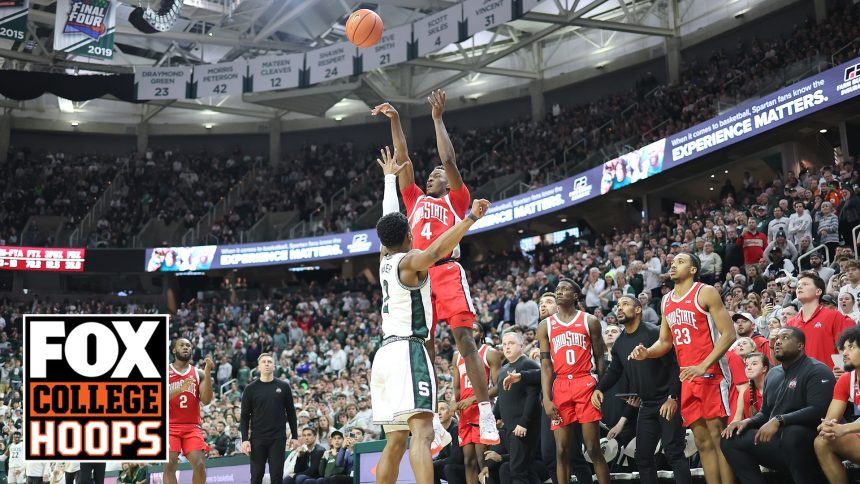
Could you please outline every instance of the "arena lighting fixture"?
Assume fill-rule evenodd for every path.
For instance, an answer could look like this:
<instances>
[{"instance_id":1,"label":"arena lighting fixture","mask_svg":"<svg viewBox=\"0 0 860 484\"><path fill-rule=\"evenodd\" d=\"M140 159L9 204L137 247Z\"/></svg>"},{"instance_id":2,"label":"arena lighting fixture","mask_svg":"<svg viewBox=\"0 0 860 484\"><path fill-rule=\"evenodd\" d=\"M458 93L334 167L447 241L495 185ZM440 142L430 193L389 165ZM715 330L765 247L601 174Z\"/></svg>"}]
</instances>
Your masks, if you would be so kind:
<instances>
[{"instance_id":1,"label":"arena lighting fixture","mask_svg":"<svg viewBox=\"0 0 860 484\"><path fill-rule=\"evenodd\" d=\"M710 177L711 178L713 178L711 179L715 178L715 174L711 174Z\"/></svg>"},{"instance_id":2,"label":"arena lighting fixture","mask_svg":"<svg viewBox=\"0 0 860 484\"><path fill-rule=\"evenodd\" d=\"M209 123L205 124L204 123L204 128L208 130L211 130L214 126L213 124Z\"/></svg>"},{"instance_id":3,"label":"arena lighting fixture","mask_svg":"<svg viewBox=\"0 0 860 484\"><path fill-rule=\"evenodd\" d=\"M727 170L725 170L724 173L727 174L730 172Z\"/></svg>"},{"instance_id":4,"label":"arena lighting fixture","mask_svg":"<svg viewBox=\"0 0 860 484\"><path fill-rule=\"evenodd\" d=\"M518 229L517 233L520 234L521 234L525 231L522 229Z\"/></svg>"},{"instance_id":5,"label":"arena lighting fixture","mask_svg":"<svg viewBox=\"0 0 860 484\"><path fill-rule=\"evenodd\" d=\"M825 128L821 129L818 131L823 134L826 133L827 133L828 130Z\"/></svg>"},{"instance_id":6,"label":"arena lighting fixture","mask_svg":"<svg viewBox=\"0 0 860 484\"><path fill-rule=\"evenodd\" d=\"M714 187L710 187L709 190L712 191L714 190Z\"/></svg>"},{"instance_id":7,"label":"arena lighting fixture","mask_svg":"<svg viewBox=\"0 0 860 484\"><path fill-rule=\"evenodd\" d=\"M609 63L609 61L602 61L595 66L595 68L599 70L605 68Z\"/></svg>"},{"instance_id":8,"label":"arena lighting fixture","mask_svg":"<svg viewBox=\"0 0 860 484\"><path fill-rule=\"evenodd\" d=\"M560 222L565 223L567 222L567 218L564 218L560 219Z\"/></svg>"},{"instance_id":9,"label":"arena lighting fixture","mask_svg":"<svg viewBox=\"0 0 860 484\"><path fill-rule=\"evenodd\" d=\"M338 115L334 117L335 121L339 122L343 120L343 116L342 115Z\"/></svg>"},{"instance_id":10,"label":"arena lighting fixture","mask_svg":"<svg viewBox=\"0 0 860 484\"><path fill-rule=\"evenodd\" d=\"M78 127L80 123L76 120L74 120L70 122L70 125L73 127Z\"/></svg>"},{"instance_id":11,"label":"arena lighting fixture","mask_svg":"<svg viewBox=\"0 0 860 484\"><path fill-rule=\"evenodd\" d=\"M160 0L157 11L150 8L136 7L128 17L129 22L137 29L143 33L150 34L169 31L172 27L177 19L183 6L184 0Z\"/></svg>"},{"instance_id":12,"label":"arena lighting fixture","mask_svg":"<svg viewBox=\"0 0 860 484\"><path fill-rule=\"evenodd\" d=\"M633 203L634 200L632 199L627 199L627 201L626 199L627 203Z\"/></svg>"},{"instance_id":13,"label":"arena lighting fixture","mask_svg":"<svg viewBox=\"0 0 860 484\"><path fill-rule=\"evenodd\" d=\"M735 13L734 18L739 19L743 17L744 15L745 14L750 11L750 8L745 8Z\"/></svg>"}]
</instances>

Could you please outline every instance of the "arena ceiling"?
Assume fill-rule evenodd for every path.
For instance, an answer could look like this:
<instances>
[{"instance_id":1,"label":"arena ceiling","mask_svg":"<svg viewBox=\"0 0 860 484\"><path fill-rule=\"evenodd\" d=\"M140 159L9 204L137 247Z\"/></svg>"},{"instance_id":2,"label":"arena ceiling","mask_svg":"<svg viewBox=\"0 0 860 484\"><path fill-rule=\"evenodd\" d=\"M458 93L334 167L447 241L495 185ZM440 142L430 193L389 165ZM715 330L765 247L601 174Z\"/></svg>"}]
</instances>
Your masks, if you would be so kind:
<instances>
[{"instance_id":1,"label":"arena ceiling","mask_svg":"<svg viewBox=\"0 0 860 484\"><path fill-rule=\"evenodd\" d=\"M587 78L608 70L664 55L667 39L682 40L725 24L764 15L798 0L545 0L523 17L424 57L350 78L301 89L136 105L106 98L76 104L50 95L28 102L0 101L0 106L17 110L16 117L83 123L103 121L107 115L115 122L133 126L143 120L163 124L224 124L256 122L276 118L330 125L335 121L364 122L369 107L384 99L397 103L416 105L416 113L422 112L425 96L433 89L444 88L462 104L477 103L526 93L530 81L550 82L559 77ZM133 7L159 3L151 0L123 2L117 12L116 53L109 63L52 52L55 1L31 0L28 30L25 41L0 40L0 57L3 69L82 73L131 73L136 66L179 66L223 62L277 52L302 52L345 40L344 23L349 13L359 8L373 8L384 20L387 28L406 24L455 4L456 0L381 0L374 2L340 0L186 0L180 18L169 33L143 34L126 20Z\"/></svg>"}]
</instances>

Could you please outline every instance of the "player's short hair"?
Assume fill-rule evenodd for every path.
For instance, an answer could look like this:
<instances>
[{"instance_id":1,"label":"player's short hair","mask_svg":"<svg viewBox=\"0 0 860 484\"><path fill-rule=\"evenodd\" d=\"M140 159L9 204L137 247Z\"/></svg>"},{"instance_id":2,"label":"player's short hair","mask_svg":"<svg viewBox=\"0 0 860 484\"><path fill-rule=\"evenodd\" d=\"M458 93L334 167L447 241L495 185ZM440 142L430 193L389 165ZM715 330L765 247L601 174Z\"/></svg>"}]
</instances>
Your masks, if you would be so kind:
<instances>
[{"instance_id":1,"label":"player's short hair","mask_svg":"<svg viewBox=\"0 0 860 484\"><path fill-rule=\"evenodd\" d=\"M310 432L315 436L319 435L318 434L316 427L312 426L308 425L310 426L306 426L301 430L302 434L304 431L308 431Z\"/></svg>"},{"instance_id":2,"label":"player's short hair","mask_svg":"<svg viewBox=\"0 0 860 484\"><path fill-rule=\"evenodd\" d=\"M179 341L184 340L188 341L190 344L191 342L189 339L184 337L180 337L173 340L170 344L169 350L170 352L174 351Z\"/></svg>"},{"instance_id":3,"label":"player's short hair","mask_svg":"<svg viewBox=\"0 0 860 484\"><path fill-rule=\"evenodd\" d=\"M572 286L575 292L578 296L581 296L582 292L582 290L580 286L573 280L567 277L562 277L558 282L556 286L556 287L562 283L566 283Z\"/></svg>"},{"instance_id":4,"label":"player's short hair","mask_svg":"<svg viewBox=\"0 0 860 484\"><path fill-rule=\"evenodd\" d=\"M837 349L842 350L846 343L852 343L855 345L860 345L860 326L852 326L842 332L838 340Z\"/></svg>"},{"instance_id":5,"label":"player's short hair","mask_svg":"<svg viewBox=\"0 0 860 484\"><path fill-rule=\"evenodd\" d=\"M636 307L642 307L642 304L636 296L629 294L625 294L620 297L618 301L620 302L620 299L626 298L630 299L632 304Z\"/></svg>"},{"instance_id":6,"label":"player's short hair","mask_svg":"<svg viewBox=\"0 0 860 484\"><path fill-rule=\"evenodd\" d=\"M798 340L798 342L805 344L806 340L805 334L800 328L788 326L783 326L785 327L780 328L780 331L784 330L788 330L792 333L792 337Z\"/></svg>"},{"instance_id":7,"label":"player's short hair","mask_svg":"<svg viewBox=\"0 0 860 484\"><path fill-rule=\"evenodd\" d=\"M676 255L686 254L690 258L690 262L692 266L697 270L694 276L694 280L698 280L701 270L701 262L698 256L692 252L688 251L683 251Z\"/></svg>"},{"instance_id":8,"label":"player's short hair","mask_svg":"<svg viewBox=\"0 0 860 484\"><path fill-rule=\"evenodd\" d=\"M393 212L385 215L379 219L376 228L378 236L382 245L386 247L396 247L403 243L409 232L409 222L405 215L399 212Z\"/></svg>"},{"instance_id":9,"label":"player's short hair","mask_svg":"<svg viewBox=\"0 0 860 484\"><path fill-rule=\"evenodd\" d=\"M538 298L540 299L547 298L551 298L554 300L556 299L556 295L555 292L545 292Z\"/></svg>"},{"instance_id":10,"label":"player's short hair","mask_svg":"<svg viewBox=\"0 0 860 484\"><path fill-rule=\"evenodd\" d=\"M434 167L432 171L441 171L444 175L445 171L445 169L443 165L439 165L439 166Z\"/></svg>"},{"instance_id":11,"label":"player's short hair","mask_svg":"<svg viewBox=\"0 0 860 484\"><path fill-rule=\"evenodd\" d=\"M823 279L819 276L817 272L810 270L801 272L797 279L799 280L805 278L810 279L816 287L822 291L821 296L819 296L819 300L826 292L826 285Z\"/></svg>"},{"instance_id":12,"label":"player's short hair","mask_svg":"<svg viewBox=\"0 0 860 484\"><path fill-rule=\"evenodd\" d=\"M274 356L270 353L266 352L260 354L257 359L258 363L263 359L261 358L267 357L272 358L274 362Z\"/></svg>"}]
</instances>

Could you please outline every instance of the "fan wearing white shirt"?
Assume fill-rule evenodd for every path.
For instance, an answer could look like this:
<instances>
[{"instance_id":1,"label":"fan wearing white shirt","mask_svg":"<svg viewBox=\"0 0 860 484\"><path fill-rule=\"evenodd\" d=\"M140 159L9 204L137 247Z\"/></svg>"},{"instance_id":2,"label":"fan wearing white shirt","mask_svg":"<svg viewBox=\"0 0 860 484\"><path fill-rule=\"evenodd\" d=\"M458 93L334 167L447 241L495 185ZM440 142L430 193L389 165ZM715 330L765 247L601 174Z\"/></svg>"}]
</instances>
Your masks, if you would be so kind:
<instances>
[{"instance_id":1,"label":"fan wearing white shirt","mask_svg":"<svg viewBox=\"0 0 860 484\"><path fill-rule=\"evenodd\" d=\"M847 277L847 282L840 288L840 293L849 292L854 296L854 300L857 301L860 296L860 260L853 259L847 261L844 263L845 273Z\"/></svg>"}]
</instances>

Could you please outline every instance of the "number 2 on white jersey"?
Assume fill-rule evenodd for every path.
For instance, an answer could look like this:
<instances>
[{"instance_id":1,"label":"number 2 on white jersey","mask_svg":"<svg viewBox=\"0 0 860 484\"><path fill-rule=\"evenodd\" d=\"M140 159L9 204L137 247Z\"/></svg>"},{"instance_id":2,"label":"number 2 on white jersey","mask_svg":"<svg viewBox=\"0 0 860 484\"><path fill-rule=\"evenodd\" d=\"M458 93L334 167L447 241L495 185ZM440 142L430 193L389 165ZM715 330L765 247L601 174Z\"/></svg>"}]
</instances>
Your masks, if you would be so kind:
<instances>
[{"instance_id":1,"label":"number 2 on white jersey","mask_svg":"<svg viewBox=\"0 0 860 484\"><path fill-rule=\"evenodd\" d=\"M431 222L427 222L422 229L420 233L420 234L428 240L432 238L431 226Z\"/></svg>"},{"instance_id":2,"label":"number 2 on white jersey","mask_svg":"<svg viewBox=\"0 0 860 484\"><path fill-rule=\"evenodd\" d=\"M680 328L675 328L673 331L675 336L674 341L674 345L681 345L690 344L691 340L689 328L684 327Z\"/></svg>"}]
</instances>

